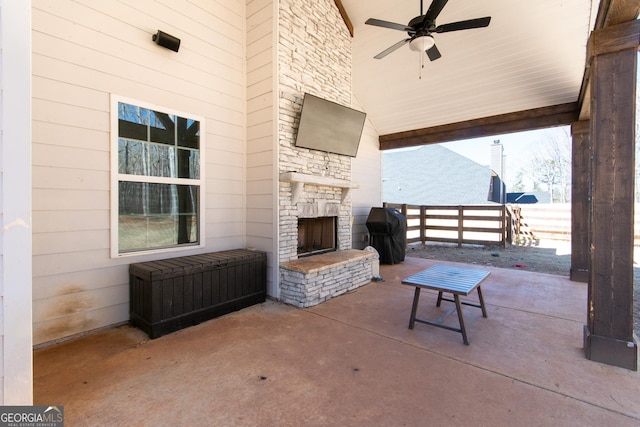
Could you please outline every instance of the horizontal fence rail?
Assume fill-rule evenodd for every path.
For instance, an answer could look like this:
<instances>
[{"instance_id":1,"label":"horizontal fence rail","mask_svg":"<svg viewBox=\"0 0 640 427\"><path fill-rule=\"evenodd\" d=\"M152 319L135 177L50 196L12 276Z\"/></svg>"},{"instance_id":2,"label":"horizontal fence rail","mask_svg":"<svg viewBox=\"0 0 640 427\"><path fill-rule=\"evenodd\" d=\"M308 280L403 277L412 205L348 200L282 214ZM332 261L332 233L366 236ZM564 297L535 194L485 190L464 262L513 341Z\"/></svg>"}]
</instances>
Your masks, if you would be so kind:
<instances>
[{"instance_id":1,"label":"horizontal fence rail","mask_svg":"<svg viewBox=\"0 0 640 427\"><path fill-rule=\"evenodd\" d=\"M570 240L571 236L571 204L557 204L539 204L521 205L522 223L526 225L527 229L538 239Z\"/></svg>"},{"instance_id":2,"label":"horizontal fence rail","mask_svg":"<svg viewBox=\"0 0 640 427\"><path fill-rule=\"evenodd\" d=\"M460 247L464 244L497 245L505 246L508 241L512 242L517 236L517 222L512 221L513 213L504 205L475 205L437 206L398 204L384 202L384 206L397 209L405 215L407 222L407 243L426 242L438 242L456 244Z\"/></svg>"},{"instance_id":3,"label":"horizontal fence rail","mask_svg":"<svg viewBox=\"0 0 640 427\"><path fill-rule=\"evenodd\" d=\"M505 245L509 243L536 241L541 239L564 240L571 240L571 204L565 204L485 205L434 206L384 203L384 207L390 207L400 210L407 218L407 243L445 242L459 245L466 244L488 244ZM640 247L640 205L635 205L635 225L634 246Z\"/></svg>"}]
</instances>

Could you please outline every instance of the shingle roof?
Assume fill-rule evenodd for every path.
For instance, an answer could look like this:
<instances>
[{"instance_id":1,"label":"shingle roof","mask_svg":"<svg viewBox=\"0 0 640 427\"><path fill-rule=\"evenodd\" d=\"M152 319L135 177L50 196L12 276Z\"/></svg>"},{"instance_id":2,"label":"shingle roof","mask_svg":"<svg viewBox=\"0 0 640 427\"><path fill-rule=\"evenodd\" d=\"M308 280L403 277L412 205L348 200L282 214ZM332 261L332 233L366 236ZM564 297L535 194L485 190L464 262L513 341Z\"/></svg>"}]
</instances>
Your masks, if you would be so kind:
<instances>
[{"instance_id":1,"label":"shingle roof","mask_svg":"<svg viewBox=\"0 0 640 427\"><path fill-rule=\"evenodd\" d=\"M383 152L383 201L393 203L403 203L419 205L430 205L487 204L491 173L490 167L481 165L440 145L428 145L412 150L388 152Z\"/></svg>"}]
</instances>

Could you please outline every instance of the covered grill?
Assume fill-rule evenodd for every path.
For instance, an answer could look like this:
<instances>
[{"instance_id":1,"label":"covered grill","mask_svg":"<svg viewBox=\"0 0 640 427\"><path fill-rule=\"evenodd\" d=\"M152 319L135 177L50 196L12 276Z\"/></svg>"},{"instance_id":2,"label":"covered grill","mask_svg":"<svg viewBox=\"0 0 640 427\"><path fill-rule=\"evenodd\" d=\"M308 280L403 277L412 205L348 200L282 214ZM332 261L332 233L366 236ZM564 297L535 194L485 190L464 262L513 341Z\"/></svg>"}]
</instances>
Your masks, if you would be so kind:
<instances>
[{"instance_id":1,"label":"covered grill","mask_svg":"<svg viewBox=\"0 0 640 427\"><path fill-rule=\"evenodd\" d=\"M402 213L393 208L381 208L375 207L371 209L366 225L370 235L370 245L374 247L379 253L381 263L392 264L404 261L405 254L407 225L406 218Z\"/></svg>"}]
</instances>

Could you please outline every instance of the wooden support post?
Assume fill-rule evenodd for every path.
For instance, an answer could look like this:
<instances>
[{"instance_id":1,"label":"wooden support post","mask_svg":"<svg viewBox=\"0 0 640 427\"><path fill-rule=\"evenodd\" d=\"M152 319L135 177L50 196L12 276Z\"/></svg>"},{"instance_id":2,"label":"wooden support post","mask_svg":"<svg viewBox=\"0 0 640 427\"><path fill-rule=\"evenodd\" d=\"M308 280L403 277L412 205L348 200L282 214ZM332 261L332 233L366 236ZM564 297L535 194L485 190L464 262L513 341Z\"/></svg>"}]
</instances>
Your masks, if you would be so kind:
<instances>
[{"instance_id":1,"label":"wooden support post","mask_svg":"<svg viewBox=\"0 0 640 427\"><path fill-rule=\"evenodd\" d=\"M460 205L459 207L458 205L458 248L462 247L463 235L464 229L463 225L464 221L464 217L463 213L464 211L464 207Z\"/></svg>"},{"instance_id":2,"label":"wooden support post","mask_svg":"<svg viewBox=\"0 0 640 427\"><path fill-rule=\"evenodd\" d=\"M408 216L408 205L406 204L402 204L401 209L401 213L404 215L405 219L405 221ZM405 237L405 252L408 247L408 240L406 236L407 236L408 232L408 224L406 224Z\"/></svg>"},{"instance_id":3,"label":"wooden support post","mask_svg":"<svg viewBox=\"0 0 640 427\"><path fill-rule=\"evenodd\" d=\"M638 43L640 39L640 20L593 31L590 39L591 65L591 114L590 121L592 144L592 191L590 232L591 238L591 258L588 291L588 320L584 330L584 343L585 355L589 359L637 371L638 343L633 331L633 267L635 144L635 115L637 60Z\"/></svg>"},{"instance_id":4,"label":"wooden support post","mask_svg":"<svg viewBox=\"0 0 640 427\"><path fill-rule=\"evenodd\" d=\"M421 207L420 205L420 237L422 245L425 245L426 241L426 208L423 204Z\"/></svg>"},{"instance_id":5,"label":"wooden support post","mask_svg":"<svg viewBox=\"0 0 640 427\"><path fill-rule=\"evenodd\" d=\"M590 122L586 120L573 123L571 127L572 137L572 173L571 196L571 257L570 280L580 282L588 282L590 257L589 250L589 211L591 196L591 145Z\"/></svg>"},{"instance_id":6,"label":"wooden support post","mask_svg":"<svg viewBox=\"0 0 640 427\"><path fill-rule=\"evenodd\" d=\"M502 245L505 249L506 248L507 242L507 235L508 237L507 228L507 208L505 204L502 205L501 214L501 225L502 231L501 235L502 241Z\"/></svg>"}]
</instances>

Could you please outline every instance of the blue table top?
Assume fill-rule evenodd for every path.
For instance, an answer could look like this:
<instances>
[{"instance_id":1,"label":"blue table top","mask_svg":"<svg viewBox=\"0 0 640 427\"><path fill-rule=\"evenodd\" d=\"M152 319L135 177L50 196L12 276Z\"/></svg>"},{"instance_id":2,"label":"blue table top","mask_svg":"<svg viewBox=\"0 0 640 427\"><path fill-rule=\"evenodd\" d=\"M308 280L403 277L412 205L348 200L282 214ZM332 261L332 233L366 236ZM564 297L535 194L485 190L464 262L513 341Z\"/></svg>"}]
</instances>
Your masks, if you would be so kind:
<instances>
[{"instance_id":1,"label":"blue table top","mask_svg":"<svg viewBox=\"0 0 640 427\"><path fill-rule=\"evenodd\" d=\"M439 291L444 291L461 295L467 295L477 287L484 279L490 275L489 271L477 269L455 267L438 264L404 279L401 283L413 286L418 286Z\"/></svg>"}]
</instances>

